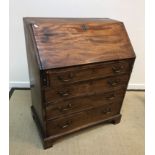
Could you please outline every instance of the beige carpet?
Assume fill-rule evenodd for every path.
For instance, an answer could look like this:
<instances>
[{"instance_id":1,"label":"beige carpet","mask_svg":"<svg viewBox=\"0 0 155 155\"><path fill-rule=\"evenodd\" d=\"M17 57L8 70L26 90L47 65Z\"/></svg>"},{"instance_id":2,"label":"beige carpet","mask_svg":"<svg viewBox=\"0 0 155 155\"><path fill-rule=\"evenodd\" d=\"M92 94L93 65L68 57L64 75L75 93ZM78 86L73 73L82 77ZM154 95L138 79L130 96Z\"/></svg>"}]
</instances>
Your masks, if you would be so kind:
<instances>
[{"instance_id":1,"label":"beige carpet","mask_svg":"<svg viewBox=\"0 0 155 155\"><path fill-rule=\"evenodd\" d=\"M10 100L10 155L144 155L144 92L133 92L129 91L126 95L121 113L123 114L122 120L120 124L116 125L109 124L105 125L102 124L70 135L56 142L53 148L47 149L48 150L43 150L41 141L35 124L31 116L30 107L31 103L30 94L30 90L16 90L13 94Z\"/></svg>"}]
</instances>

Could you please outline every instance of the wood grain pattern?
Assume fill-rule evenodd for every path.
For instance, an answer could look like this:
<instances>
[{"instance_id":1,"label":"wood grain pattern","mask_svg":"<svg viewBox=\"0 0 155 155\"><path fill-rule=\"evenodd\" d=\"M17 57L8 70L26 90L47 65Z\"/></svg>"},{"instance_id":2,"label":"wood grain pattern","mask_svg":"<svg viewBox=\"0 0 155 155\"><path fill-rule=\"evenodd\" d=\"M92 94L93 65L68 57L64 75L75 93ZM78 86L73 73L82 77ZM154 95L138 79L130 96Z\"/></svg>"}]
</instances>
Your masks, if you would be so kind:
<instances>
[{"instance_id":1,"label":"wood grain pattern","mask_svg":"<svg viewBox=\"0 0 155 155\"><path fill-rule=\"evenodd\" d=\"M78 113L78 114L70 116L63 118L63 117L59 119L52 120L47 122L47 134L50 135L56 135L62 133L64 133L70 130L91 122L95 122L96 121L105 119L111 116L113 116L117 114L119 110L119 108L116 104L118 103L112 103L114 104L101 106L98 108L96 108L89 110L81 112Z\"/></svg>"},{"instance_id":2,"label":"wood grain pattern","mask_svg":"<svg viewBox=\"0 0 155 155\"><path fill-rule=\"evenodd\" d=\"M56 23L50 22L46 22L46 19L40 19L38 23L34 18L32 26L36 43L40 58L42 67L43 69L47 69L71 66L83 64L94 63L100 61L108 61L118 59L118 60L126 58L131 58L135 57L132 46L127 35L124 25L120 22L109 21L108 23L101 22L103 19L97 20L92 20L88 22L83 22L79 20L76 23L71 20L68 22L64 22L64 20L58 19ZM89 28L83 30L83 25Z\"/></svg>"},{"instance_id":3,"label":"wood grain pattern","mask_svg":"<svg viewBox=\"0 0 155 155\"><path fill-rule=\"evenodd\" d=\"M45 91L45 102L49 103L52 102L54 103L55 102L65 99L70 98L83 96L91 94L99 93L109 91L116 90L119 88L121 88L126 85L127 82L129 78L129 74L125 75L113 77L102 79L93 80L87 81L82 82L74 84L75 85L69 85L64 87L64 86L57 87L56 89L49 89Z\"/></svg>"},{"instance_id":4,"label":"wood grain pattern","mask_svg":"<svg viewBox=\"0 0 155 155\"><path fill-rule=\"evenodd\" d=\"M43 132L42 133L44 134L43 137L46 133L45 118L45 112L43 106L43 99L41 89L41 82L40 84L41 79L40 75L41 73L40 69L40 65L38 65L40 62L38 58L36 49L35 47L33 38L31 34L32 32L29 23L27 23L24 19L24 23L25 37L26 41L27 57L28 61L29 73L30 86L32 99L33 111L36 111L35 117L36 115L38 124L40 124L40 127Z\"/></svg>"},{"instance_id":5,"label":"wood grain pattern","mask_svg":"<svg viewBox=\"0 0 155 155\"><path fill-rule=\"evenodd\" d=\"M135 59L135 55L131 44L124 26L122 22L115 20L108 19L74 18L24 18L24 23L27 52L31 87L32 105L32 114L33 118L36 122L42 137L44 149L45 148L51 147L56 139L76 131L81 130L87 127L104 122L108 122L116 124L120 122L121 116L120 111Z\"/></svg>"},{"instance_id":6,"label":"wood grain pattern","mask_svg":"<svg viewBox=\"0 0 155 155\"><path fill-rule=\"evenodd\" d=\"M104 93L94 94L96 95L82 96L84 97L63 100L54 104L49 104L46 108L46 119L49 120L54 119L60 117L65 117L68 115L82 111L86 110L87 109L92 109L92 108L101 106L106 104L110 104L114 102L121 102L123 98L123 94L124 90L123 89L119 89L116 91L112 91ZM95 101L95 105L94 103Z\"/></svg>"},{"instance_id":7,"label":"wood grain pattern","mask_svg":"<svg viewBox=\"0 0 155 155\"><path fill-rule=\"evenodd\" d=\"M77 82L99 78L103 78L112 76L116 76L122 74L129 73L132 67L132 65L131 65L133 60L131 59L132 60L127 60L107 62L90 65L85 65L80 67L74 68L61 69L51 70L46 71L46 76L48 76L50 83L49 82L49 87L52 87L52 89L60 85L73 84Z\"/></svg>"}]
</instances>

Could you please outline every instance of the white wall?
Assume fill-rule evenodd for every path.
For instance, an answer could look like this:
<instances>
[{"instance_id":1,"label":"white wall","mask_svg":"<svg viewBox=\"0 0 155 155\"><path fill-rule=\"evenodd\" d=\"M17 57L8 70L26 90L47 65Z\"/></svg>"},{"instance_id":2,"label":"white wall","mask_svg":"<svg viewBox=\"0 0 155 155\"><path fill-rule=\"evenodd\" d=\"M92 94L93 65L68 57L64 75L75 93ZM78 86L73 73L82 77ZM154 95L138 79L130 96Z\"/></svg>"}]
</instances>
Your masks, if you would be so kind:
<instances>
[{"instance_id":1,"label":"white wall","mask_svg":"<svg viewBox=\"0 0 155 155\"><path fill-rule=\"evenodd\" d=\"M137 56L137 57L129 87L137 89L144 89L144 0L23 0L25 1L19 0L11 0L10 3L10 61L10 87L25 87L29 86L28 69L27 63L25 46L24 33L22 19L24 17L32 16L49 17L99 17L103 18L104 17L111 18L123 21L125 25L132 43Z\"/></svg>"}]
</instances>

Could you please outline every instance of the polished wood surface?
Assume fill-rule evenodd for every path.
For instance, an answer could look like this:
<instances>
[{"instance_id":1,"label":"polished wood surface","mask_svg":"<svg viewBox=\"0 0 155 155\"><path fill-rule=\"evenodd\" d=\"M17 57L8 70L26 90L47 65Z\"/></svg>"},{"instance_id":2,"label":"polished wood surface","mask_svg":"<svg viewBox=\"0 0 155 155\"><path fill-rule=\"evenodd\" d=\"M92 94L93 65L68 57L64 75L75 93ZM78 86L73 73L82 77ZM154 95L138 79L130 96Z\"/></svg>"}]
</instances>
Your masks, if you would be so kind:
<instances>
[{"instance_id":1,"label":"polished wood surface","mask_svg":"<svg viewBox=\"0 0 155 155\"><path fill-rule=\"evenodd\" d=\"M46 126L44 124L45 117L44 113L45 114L42 101L43 100L42 95L41 89L41 85L40 81L42 80L40 76L41 73L40 68L38 64L39 63L36 49L32 35L32 31L29 26L29 23L25 22L24 23L25 36L26 44L27 56L29 71L29 76L31 92L32 104L35 109L37 117L39 121L36 122L39 122L41 130L44 132L41 132L45 135L46 130Z\"/></svg>"},{"instance_id":2,"label":"polished wood surface","mask_svg":"<svg viewBox=\"0 0 155 155\"><path fill-rule=\"evenodd\" d=\"M91 109L95 107L98 107L106 104L110 104L117 101L117 102L121 102L123 98L123 94L124 90L123 89L119 89L116 91L112 91L104 93L100 93L87 96L83 96L79 98L67 99L63 99L65 100L58 101L54 104L48 104L46 108L46 119L49 120L54 119L60 117L64 117L67 115L68 115L79 112L84 110ZM94 103L95 101L95 105Z\"/></svg>"},{"instance_id":3,"label":"polished wood surface","mask_svg":"<svg viewBox=\"0 0 155 155\"><path fill-rule=\"evenodd\" d=\"M121 105L120 104L116 102L114 103L113 103L95 108L88 110L80 112L71 116L69 116L64 118L60 118L53 120L47 122L47 135L56 135L62 133L64 133L70 130L78 127L91 122L95 122L96 121L105 119L111 116L116 115L119 111L119 106L117 105Z\"/></svg>"},{"instance_id":4,"label":"polished wood surface","mask_svg":"<svg viewBox=\"0 0 155 155\"><path fill-rule=\"evenodd\" d=\"M24 18L24 24L26 44L31 88L32 104L31 110L33 118L37 125L41 135L44 148L51 147L57 139L74 132L100 123L107 122L116 124L120 122L121 117L120 113L127 86L129 81L135 59L135 55L131 44L124 26L122 22L115 20L108 19L75 18Z\"/></svg>"},{"instance_id":5,"label":"polished wood surface","mask_svg":"<svg viewBox=\"0 0 155 155\"><path fill-rule=\"evenodd\" d=\"M55 89L49 89L45 91L45 102L50 103L50 102L54 102L58 100L60 100L64 98L69 98L78 97L91 94L93 93L93 94L97 93L104 92L112 90L117 90L115 89L120 88L124 86L125 86L129 78L129 76L128 74L124 74L126 75L112 77L108 78L92 80L82 82L74 84L75 85L64 86L60 86Z\"/></svg>"},{"instance_id":6,"label":"polished wood surface","mask_svg":"<svg viewBox=\"0 0 155 155\"><path fill-rule=\"evenodd\" d=\"M74 67L66 68L65 70L63 69L48 70L45 74L47 75L50 81L49 87L52 86L52 88L56 87L59 85L71 84L82 81L99 78L103 78L107 77L114 76L122 74L127 73L131 70L132 66L132 59L130 60L126 60L107 62L90 65L86 65L78 67Z\"/></svg>"},{"instance_id":7,"label":"polished wood surface","mask_svg":"<svg viewBox=\"0 0 155 155\"><path fill-rule=\"evenodd\" d=\"M104 61L109 61L115 59L121 59L132 58L135 56L124 26L121 22L114 22L113 20L109 20L105 22L100 19L96 19L84 22L84 19L79 19L75 22L76 19L64 22L64 19L57 19L56 22L47 22L46 19L41 19L39 20L33 19L32 27L38 51L40 58L41 66L43 69L47 69L63 67L92 63Z\"/></svg>"}]
</instances>

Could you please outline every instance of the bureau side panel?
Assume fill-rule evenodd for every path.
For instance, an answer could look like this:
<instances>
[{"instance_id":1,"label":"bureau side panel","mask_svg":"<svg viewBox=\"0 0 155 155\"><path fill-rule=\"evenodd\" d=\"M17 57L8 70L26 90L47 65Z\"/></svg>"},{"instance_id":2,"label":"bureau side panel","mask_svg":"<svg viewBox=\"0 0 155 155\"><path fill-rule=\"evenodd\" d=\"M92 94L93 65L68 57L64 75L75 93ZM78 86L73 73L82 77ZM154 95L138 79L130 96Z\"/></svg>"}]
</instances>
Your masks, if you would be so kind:
<instances>
[{"instance_id":1,"label":"bureau side panel","mask_svg":"<svg viewBox=\"0 0 155 155\"><path fill-rule=\"evenodd\" d=\"M31 94L33 110L34 110L36 115L37 115L37 120L43 134L44 136L45 134L45 127L46 127L44 123L44 111L42 103L41 83L41 73L39 61L37 56L37 52L35 48L34 40L33 39L33 35L31 30L31 26L24 18L24 26L25 36L26 44L27 56L28 62L29 74L30 86L31 90Z\"/></svg>"}]
</instances>

